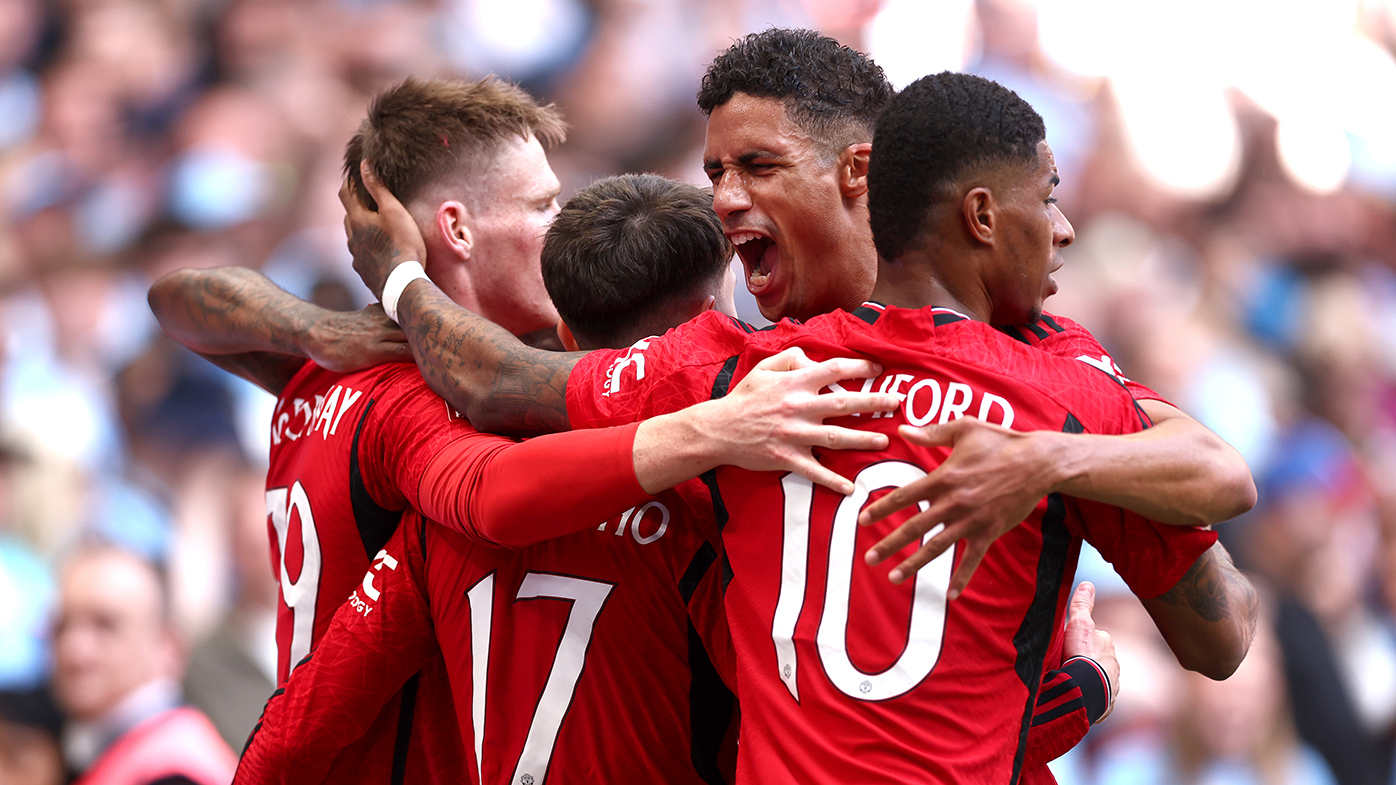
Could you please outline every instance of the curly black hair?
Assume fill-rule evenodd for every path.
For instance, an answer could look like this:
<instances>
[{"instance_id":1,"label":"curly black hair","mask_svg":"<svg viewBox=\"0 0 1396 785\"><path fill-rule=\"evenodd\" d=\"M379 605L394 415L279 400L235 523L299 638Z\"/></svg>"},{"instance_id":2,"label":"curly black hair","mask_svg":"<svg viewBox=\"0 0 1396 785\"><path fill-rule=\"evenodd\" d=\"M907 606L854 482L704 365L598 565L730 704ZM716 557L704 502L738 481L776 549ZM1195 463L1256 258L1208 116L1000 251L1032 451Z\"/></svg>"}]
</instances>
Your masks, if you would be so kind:
<instances>
[{"instance_id":1,"label":"curly black hair","mask_svg":"<svg viewBox=\"0 0 1396 785\"><path fill-rule=\"evenodd\" d=\"M1017 163L1031 166L1037 159L1037 145L1046 138L1043 120L1034 109L1014 92L983 77L947 71L918 79L895 96L877 122L869 164L868 181L870 223L877 251L884 259L895 260L906 252L922 231L931 203L967 174L981 167Z\"/></svg>"},{"instance_id":2,"label":"curly black hair","mask_svg":"<svg viewBox=\"0 0 1396 785\"><path fill-rule=\"evenodd\" d=\"M738 93L783 101L791 119L814 138L831 150L839 150L850 144L869 141L878 115L895 93L881 68L862 53L811 30L774 28L740 38L711 63L702 81L697 98L699 108L706 116Z\"/></svg>"},{"instance_id":3,"label":"curly black hair","mask_svg":"<svg viewBox=\"0 0 1396 785\"><path fill-rule=\"evenodd\" d=\"M562 318L585 348L622 347L648 335L660 334L691 315L690 300L699 295L706 296L727 272L732 249L712 208L711 192L651 174L628 174L598 180L575 194L562 208L546 233L541 261L545 285Z\"/></svg>"}]
</instances>

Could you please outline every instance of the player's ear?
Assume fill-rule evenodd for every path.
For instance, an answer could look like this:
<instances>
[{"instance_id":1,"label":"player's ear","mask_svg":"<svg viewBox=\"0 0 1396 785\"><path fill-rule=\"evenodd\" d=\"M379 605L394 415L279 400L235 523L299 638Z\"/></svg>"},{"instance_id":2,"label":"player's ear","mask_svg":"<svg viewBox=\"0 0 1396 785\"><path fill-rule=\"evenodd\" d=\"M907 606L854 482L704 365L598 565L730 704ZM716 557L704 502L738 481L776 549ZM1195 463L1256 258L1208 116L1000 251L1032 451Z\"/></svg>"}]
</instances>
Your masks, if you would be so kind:
<instances>
[{"instance_id":1,"label":"player's ear","mask_svg":"<svg viewBox=\"0 0 1396 785\"><path fill-rule=\"evenodd\" d=\"M962 203L962 214L966 229L972 239L985 244L993 244L997 206L991 190L985 187L977 187L970 190L964 197Z\"/></svg>"},{"instance_id":2,"label":"player's ear","mask_svg":"<svg viewBox=\"0 0 1396 785\"><path fill-rule=\"evenodd\" d=\"M579 345L565 321L559 319L556 329L559 339L567 351L572 352L580 351Z\"/></svg>"},{"instance_id":3,"label":"player's ear","mask_svg":"<svg viewBox=\"0 0 1396 785\"><path fill-rule=\"evenodd\" d=\"M840 190L845 198L855 199L867 193L867 183L868 161L872 145L868 143L856 143L846 147L839 156L838 169Z\"/></svg>"},{"instance_id":4,"label":"player's ear","mask_svg":"<svg viewBox=\"0 0 1396 785\"><path fill-rule=\"evenodd\" d=\"M435 225L445 246L451 253L462 261L469 261L473 245L473 233L471 229L471 216L468 209L460 201L444 201L437 208L435 216Z\"/></svg>"}]
</instances>

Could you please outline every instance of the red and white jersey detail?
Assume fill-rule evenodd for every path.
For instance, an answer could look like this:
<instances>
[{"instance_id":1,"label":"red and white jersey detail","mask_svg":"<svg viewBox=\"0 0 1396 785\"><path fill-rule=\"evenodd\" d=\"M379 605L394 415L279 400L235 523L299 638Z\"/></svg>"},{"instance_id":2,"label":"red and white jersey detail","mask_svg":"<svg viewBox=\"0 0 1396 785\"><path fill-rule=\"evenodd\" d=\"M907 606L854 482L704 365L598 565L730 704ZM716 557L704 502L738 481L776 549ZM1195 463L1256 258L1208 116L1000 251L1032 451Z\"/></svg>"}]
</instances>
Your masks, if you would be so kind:
<instances>
[{"instance_id":1,"label":"red and white jersey detail","mask_svg":"<svg viewBox=\"0 0 1396 785\"><path fill-rule=\"evenodd\" d=\"M279 397L274 411L266 495L272 570L282 589L277 625L278 683L284 682L291 666L308 654L327 627L334 612L368 571L370 557L387 541L431 457L446 444L474 432L466 422L451 418L448 406L425 386L414 366L407 364L386 365L342 375L306 362Z\"/></svg>"},{"instance_id":2,"label":"red and white jersey detail","mask_svg":"<svg viewBox=\"0 0 1396 785\"><path fill-rule=\"evenodd\" d=\"M347 374L333 373L307 362L282 392L274 409L266 497L272 571L281 586L277 623L278 682L285 685L289 670L316 648L336 611L355 590L364 591L371 556L379 551L396 529L403 509L416 502L419 480L431 458L451 442L476 433L466 422L452 417L449 407L426 386L413 364L386 365ZM405 766L407 781L431 782L437 774L457 772L464 764L457 744L440 745L458 735L454 707L439 698L444 693L444 667L438 660L422 673L423 697L406 702L399 695L381 707L381 713L362 718L368 733L333 764L334 781L385 782L396 760ZM407 717L399 717L399 706L411 709ZM403 759L399 741L408 741Z\"/></svg>"},{"instance_id":3,"label":"red and white jersey detail","mask_svg":"<svg viewBox=\"0 0 1396 785\"><path fill-rule=\"evenodd\" d=\"M1076 360L1090 365L1114 377L1129 390L1137 400L1157 400L1164 403L1170 403L1152 389L1127 377L1111 356L1086 328L1068 318L1044 312L1037 320L1027 324L1001 328L1000 331L1021 342L1060 357Z\"/></svg>"},{"instance_id":4,"label":"red and white jersey detail","mask_svg":"<svg viewBox=\"0 0 1396 785\"><path fill-rule=\"evenodd\" d=\"M862 528L855 521L860 508L887 489L913 481L938 465L947 451L914 448L894 437L897 426L975 416L1020 430L1047 429L1126 434L1143 426L1130 393L1097 369L1016 344L984 324L930 311L864 308L815 318L802 327L788 322L751 336L716 317L703 317L647 345L645 380L606 397L596 393L607 352L581 360L569 381L568 408L573 425L611 424L658 414L722 392L756 362L788 346L801 346L813 360L845 355L874 357L885 369L868 387L902 396L902 407L890 417L849 417L844 423L888 432L894 445L883 453L822 452L824 464L855 480L859 490L846 499L795 476L720 469L717 484L729 519L721 531L732 574L724 599L736 651L743 718L738 777L761 782L862 781L1011 782L1022 773L1043 670L1060 662L1060 638L1081 538L1091 541L1141 597L1166 592L1216 538L1212 532L1157 525L1114 508L1054 496L1043 500L1028 521L997 540L961 599L947 603L944 592L957 554L950 552L898 587L885 580L886 568L866 568L860 556L906 516ZM748 348L731 361L722 353L738 339Z\"/></svg>"}]
</instances>

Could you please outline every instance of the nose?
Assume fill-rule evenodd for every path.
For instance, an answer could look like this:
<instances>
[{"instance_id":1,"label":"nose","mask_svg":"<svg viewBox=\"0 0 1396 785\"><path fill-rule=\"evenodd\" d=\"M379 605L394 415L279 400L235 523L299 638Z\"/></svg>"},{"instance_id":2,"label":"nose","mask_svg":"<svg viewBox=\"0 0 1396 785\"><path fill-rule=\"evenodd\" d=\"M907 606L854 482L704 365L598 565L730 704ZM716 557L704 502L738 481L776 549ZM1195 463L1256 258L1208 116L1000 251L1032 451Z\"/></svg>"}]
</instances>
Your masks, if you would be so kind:
<instances>
[{"instance_id":1,"label":"nose","mask_svg":"<svg viewBox=\"0 0 1396 785\"><path fill-rule=\"evenodd\" d=\"M749 195L740 175L729 172L723 172L713 184L713 208L718 217L725 220L731 214L749 209L751 205Z\"/></svg>"},{"instance_id":2,"label":"nose","mask_svg":"<svg viewBox=\"0 0 1396 785\"><path fill-rule=\"evenodd\" d=\"M1053 223L1053 242L1056 247L1063 248L1073 243L1075 238L1074 228L1059 208L1053 205L1054 214Z\"/></svg>"}]
</instances>

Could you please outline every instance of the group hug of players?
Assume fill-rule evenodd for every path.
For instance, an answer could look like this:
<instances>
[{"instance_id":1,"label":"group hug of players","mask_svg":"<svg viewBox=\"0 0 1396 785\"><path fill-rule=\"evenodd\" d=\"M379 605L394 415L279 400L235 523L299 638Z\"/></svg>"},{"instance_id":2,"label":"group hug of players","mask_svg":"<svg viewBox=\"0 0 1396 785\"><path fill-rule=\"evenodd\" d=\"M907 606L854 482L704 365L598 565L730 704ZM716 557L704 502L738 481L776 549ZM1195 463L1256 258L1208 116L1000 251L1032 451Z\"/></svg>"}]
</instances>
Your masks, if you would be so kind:
<instances>
[{"instance_id":1,"label":"group hug of players","mask_svg":"<svg viewBox=\"0 0 1396 785\"><path fill-rule=\"evenodd\" d=\"M1052 783L1048 766L1108 711L1119 681L1108 637L1089 626L1090 589L1071 591L1081 541L1094 544L1140 598L1184 667L1225 679L1246 654L1255 625L1256 597L1207 526L1254 504L1254 486L1240 456L1201 426L1122 373L1085 328L1041 311L1073 230L1051 197L1059 178L1040 116L1014 93L984 78L945 72L894 91L868 57L810 31L774 29L742 38L710 64L698 96L708 124L704 161L712 192L647 174L598 180L563 205L544 150L566 135L560 115L504 81L409 80L379 95L346 152L345 220L356 269L382 304L352 315L321 312L244 269L180 270L152 286L150 304L170 336L276 394L266 500L281 603L276 627L280 681L244 751L235 782L706 783ZM736 249L752 292L774 327L756 330L733 316L729 260ZM554 325L568 353L530 347L517 338ZM1070 604L1088 623L1067 625Z\"/></svg>"}]
</instances>

